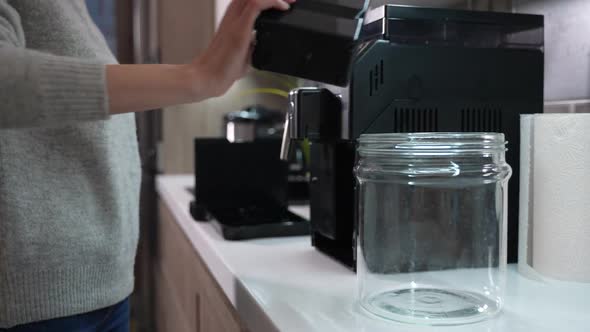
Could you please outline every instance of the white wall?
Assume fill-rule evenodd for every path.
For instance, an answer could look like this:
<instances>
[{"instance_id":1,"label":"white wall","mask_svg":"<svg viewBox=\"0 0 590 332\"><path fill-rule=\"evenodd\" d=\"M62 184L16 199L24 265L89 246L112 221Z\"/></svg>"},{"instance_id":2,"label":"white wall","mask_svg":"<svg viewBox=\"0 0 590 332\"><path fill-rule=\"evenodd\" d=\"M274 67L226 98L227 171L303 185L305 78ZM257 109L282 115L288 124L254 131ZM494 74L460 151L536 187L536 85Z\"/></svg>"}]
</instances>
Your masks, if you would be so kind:
<instances>
[{"instance_id":1,"label":"white wall","mask_svg":"<svg viewBox=\"0 0 590 332\"><path fill-rule=\"evenodd\" d=\"M585 100L590 99L590 0L513 0L515 12L540 14L545 15L545 96L547 101L552 101L554 105L556 101Z\"/></svg>"},{"instance_id":2,"label":"white wall","mask_svg":"<svg viewBox=\"0 0 590 332\"><path fill-rule=\"evenodd\" d=\"M220 23L231 0L215 0L215 26L218 27Z\"/></svg>"}]
</instances>

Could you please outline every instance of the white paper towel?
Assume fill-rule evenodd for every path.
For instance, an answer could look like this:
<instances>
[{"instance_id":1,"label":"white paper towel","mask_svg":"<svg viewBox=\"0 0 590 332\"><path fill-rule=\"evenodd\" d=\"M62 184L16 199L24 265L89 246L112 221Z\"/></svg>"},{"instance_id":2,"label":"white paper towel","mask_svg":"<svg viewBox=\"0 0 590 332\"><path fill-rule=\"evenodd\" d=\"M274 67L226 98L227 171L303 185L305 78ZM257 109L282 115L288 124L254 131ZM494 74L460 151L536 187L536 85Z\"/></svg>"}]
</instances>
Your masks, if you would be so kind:
<instances>
[{"instance_id":1,"label":"white paper towel","mask_svg":"<svg viewBox=\"0 0 590 332\"><path fill-rule=\"evenodd\" d=\"M534 270L544 276L561 280L581 282L590 282L590 114L539 114L521 117L521 201L519 259L520 271L530 276Z\"/></svg>"}]
</instances>

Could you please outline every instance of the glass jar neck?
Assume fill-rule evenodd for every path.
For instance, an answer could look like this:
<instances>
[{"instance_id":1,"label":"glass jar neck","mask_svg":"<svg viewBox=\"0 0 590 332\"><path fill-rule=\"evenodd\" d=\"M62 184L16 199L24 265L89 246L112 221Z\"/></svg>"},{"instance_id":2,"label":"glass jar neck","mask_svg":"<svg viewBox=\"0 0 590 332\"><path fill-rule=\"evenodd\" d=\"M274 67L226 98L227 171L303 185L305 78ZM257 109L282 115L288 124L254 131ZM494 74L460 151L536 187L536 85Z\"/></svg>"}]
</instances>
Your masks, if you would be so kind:
<instances>
[{"instance_id":1,"label":"glass jar neck","mask_svg":"<svg viewBox=\"0 0 590 332\"><path fill-rule=\"evenodd\" d=\"M499 133L397 133L393 134L367 134L360 137L358 143L358 153L361 158L374 158L386 160L404 160L408 159L421 160L442 160L450 158L460 160L487 158L500 162L504 161L506 142L503 134Z\"/></svg>"}]
</instances>

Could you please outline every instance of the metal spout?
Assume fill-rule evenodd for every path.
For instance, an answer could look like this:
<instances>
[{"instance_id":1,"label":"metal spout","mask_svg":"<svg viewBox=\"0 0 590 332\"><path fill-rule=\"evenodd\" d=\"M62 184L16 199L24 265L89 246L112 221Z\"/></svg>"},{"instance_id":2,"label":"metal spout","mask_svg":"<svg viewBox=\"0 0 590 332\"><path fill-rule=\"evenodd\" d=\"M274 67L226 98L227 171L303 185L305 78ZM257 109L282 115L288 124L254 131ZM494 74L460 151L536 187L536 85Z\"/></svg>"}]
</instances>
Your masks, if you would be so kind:
<instances>
[{"instance_id":1,"label":"metal spout","mask_svg":"<svg viewBox=\"0 0 590 332\"><path fill-rule=\"evenodd\" d=\"M290 159L291 155L290 150L291 152L291 147L290 126L289 113L287 113L286 116L282 141L280 153L280 159L286 161Z\"/></svg>"}]
</instances>

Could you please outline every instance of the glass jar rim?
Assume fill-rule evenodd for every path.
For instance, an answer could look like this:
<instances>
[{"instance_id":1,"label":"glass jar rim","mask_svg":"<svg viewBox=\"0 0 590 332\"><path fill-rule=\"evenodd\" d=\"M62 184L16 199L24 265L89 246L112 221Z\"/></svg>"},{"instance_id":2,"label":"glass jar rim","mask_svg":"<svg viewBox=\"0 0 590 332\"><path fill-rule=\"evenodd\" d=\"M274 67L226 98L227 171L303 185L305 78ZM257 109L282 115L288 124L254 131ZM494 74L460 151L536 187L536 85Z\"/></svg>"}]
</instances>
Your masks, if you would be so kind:
<instances>
[{"instance_id":1,"label":"glass jar rim","mask_svg":"<svg viewBox=\"0 0 590 332\"><path fill-rule=\"evenodd\" d=\"M424 132L422 133L397 133L375 134L362 134L358 140L358 149L359 153L380 154L395 154L418 153L429 155L429 154L466 153L492 153L505 152L507 143L504 134L500 133L484 132Z\"/></svg>"}]
</instances>

